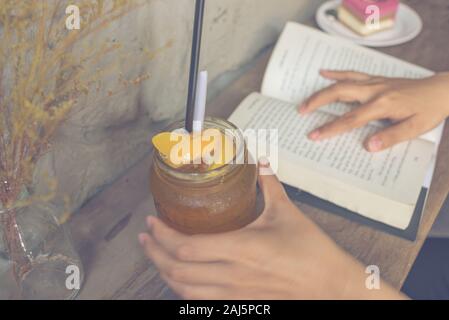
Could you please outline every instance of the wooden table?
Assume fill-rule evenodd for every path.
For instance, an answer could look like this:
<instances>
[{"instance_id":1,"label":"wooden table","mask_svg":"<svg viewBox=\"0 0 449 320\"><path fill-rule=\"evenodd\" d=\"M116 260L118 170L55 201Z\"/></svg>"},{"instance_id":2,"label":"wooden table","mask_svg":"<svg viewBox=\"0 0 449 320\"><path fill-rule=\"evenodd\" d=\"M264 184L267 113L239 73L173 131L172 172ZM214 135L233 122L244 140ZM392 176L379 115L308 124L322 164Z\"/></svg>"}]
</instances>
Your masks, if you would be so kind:
<instances>
[{"instance_id":1,"label":"wooden table","mask_svg":"<svg viewBox=\"0 0 449 320\"><path fill-rule=\"evenodd\" d=\"M145 229L145 217L155 212L149 189L148 175L151 159L150 154L123 176L87 203L70 221L73 237L85 265L85 282L79 299L169 299L175 297L160 278L152 263L145 258L137 241L137 234ZM298 206L327 232L341 246L365 264L376 264L381 268L383 278L397 288L401 287L449 191L449 131L446 127L438 161L435 178L431 188L428 204L421 224L417 241L413 243L372 229L299 203ZM410 0L406 2L417 10L424 19L425 27L423 33L411 43L382 50L384 52L437 71L449 70L449 44L448 40L449 20L449 2L445 0ZM267 51L256 60L251 70L245 74L217 97L209 106L210 115L227 118L246 95L259 90L263 73L271 52Z\"/></svg>"}]
</instances>

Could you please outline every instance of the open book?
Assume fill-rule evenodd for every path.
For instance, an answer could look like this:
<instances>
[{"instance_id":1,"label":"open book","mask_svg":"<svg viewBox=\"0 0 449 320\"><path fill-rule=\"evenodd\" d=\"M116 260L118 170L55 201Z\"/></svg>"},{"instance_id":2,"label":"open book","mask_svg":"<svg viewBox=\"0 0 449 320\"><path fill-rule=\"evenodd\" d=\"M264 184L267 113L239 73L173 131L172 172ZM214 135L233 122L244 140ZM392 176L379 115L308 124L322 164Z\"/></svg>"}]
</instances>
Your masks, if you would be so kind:
<instances>
[{"instance_id":1,"label":"open book","mask_svg":"<svg viewBox=\"0 0 449 320\"><path fill-rule=\"evenodd\" d=\"M442 130L442 126L416 140L400 144L389 150L375 154L367 152L363 147L363 141L369 136L381 129L385 124L381 122L373 122L365 127L323 142L312 142L306 137L312 130L330 121L356 107L348 104L334 103L306 116L301 116L297 111L298 105L313 93L332 83L319 75L319 69L354 70L382 76L415 78L432 76L433 72L386 55L325 34L314 29L295 23L290 22L286 26L278 42L268 66L260 93L253 93L244 100L229 119L241 129L279 129L279 154L277 174L282 182L355 213L398 229L405 230L410 223L423 187L429 187Z\"/></svg>"}]
</instances>

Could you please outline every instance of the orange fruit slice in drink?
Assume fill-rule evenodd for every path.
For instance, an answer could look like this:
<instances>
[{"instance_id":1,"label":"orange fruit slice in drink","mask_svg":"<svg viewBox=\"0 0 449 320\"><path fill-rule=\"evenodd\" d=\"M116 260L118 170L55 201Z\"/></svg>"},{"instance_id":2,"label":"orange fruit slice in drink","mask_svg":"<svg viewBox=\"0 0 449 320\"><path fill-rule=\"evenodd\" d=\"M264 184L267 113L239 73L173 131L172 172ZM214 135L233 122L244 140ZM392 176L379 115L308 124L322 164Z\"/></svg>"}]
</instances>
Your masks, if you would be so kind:
<instances>
[{"instance_id":1,"label":"orange fruit slice in drink","mask_svg":"<svg viewBox=\"0 0 449 320\"><path fill-rule=\"evenodd\" d=\"M223 166L233 160L235 153L235 145L232 138L216 129L208 129L200 133L189 134L178 132L164 132L153 137L152 142L154 146L170 166L177 168L187 164L198 164L205 163L209 164L208 171L213 170Z\"/></svg>"}]
</instances>

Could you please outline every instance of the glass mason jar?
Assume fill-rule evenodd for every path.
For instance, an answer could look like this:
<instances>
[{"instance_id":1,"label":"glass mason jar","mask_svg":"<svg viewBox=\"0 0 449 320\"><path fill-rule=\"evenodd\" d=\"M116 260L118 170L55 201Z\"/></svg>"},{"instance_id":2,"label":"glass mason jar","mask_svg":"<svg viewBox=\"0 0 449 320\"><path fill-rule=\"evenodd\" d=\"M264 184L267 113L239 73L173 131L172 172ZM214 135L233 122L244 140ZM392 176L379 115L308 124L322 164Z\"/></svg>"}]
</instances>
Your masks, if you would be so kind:
<instances>
[{"instance_id":1,"label":"glass mason jar","mask_svg":"<svg viewBox=\"0 0 449 320\"><path fill-rule=\"evenodd\" d=\"M204 129L218 129L227 135L231 135L236 146L234 158L231 162L213 170L202 172L189 172L174 168L166 163L160 153L155 150L150 175L150 184L156 209L160 218L170 226L186 234L215 233L225 232L239 229L254 221L258 215L256 208L257 180L257 165L251 159L242 133L231 123L222 119L209 118L204 121ZM171 132L184 127L184 122L178 122L167 128L165 132Z\"/></svg>"},{"instance_id":2,"label":"glass mason jar","mask_svg":"<svg viewBox=\"0 0 449 320\"><path fill-rule=\"evenodd\" d=\"M46 203L30 203L22 202L22 205L4 209L0 208L0 299L23 299L30 300L37 299L41 300L72 299L76 296L83 279L83 271L80 259L73 246L68 230L64 225L60 225L55 215L55 207Z\"/></svg>"}]
</instances>

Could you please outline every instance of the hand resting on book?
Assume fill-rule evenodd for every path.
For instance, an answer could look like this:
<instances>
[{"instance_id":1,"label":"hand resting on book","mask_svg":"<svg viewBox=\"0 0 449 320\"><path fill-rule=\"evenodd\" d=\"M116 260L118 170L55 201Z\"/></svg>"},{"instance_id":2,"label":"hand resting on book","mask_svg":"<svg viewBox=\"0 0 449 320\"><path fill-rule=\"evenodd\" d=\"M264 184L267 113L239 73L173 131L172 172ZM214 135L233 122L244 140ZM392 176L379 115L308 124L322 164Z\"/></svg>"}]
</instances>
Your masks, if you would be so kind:
<instances>
[{"instance_id":1,"label":"hand resting on book","mask_svg":"<svg viewBox=\"0 0 449 320\"><path fill-rule=\"evenodd\" d=\"M324 140L354 129L362 127L371 121L387 119L392 121L392 125L384 130L377 133L366 140L365 147L369 152L378 152L389 148L401 142L415 138L427 132L436 127L449 116L449 73L443 73L430 77L417 80L413 79L391 78L373 76L363 73L348 71L332 71L324 70L320 72L325 79L336 80L335 84L314 94L303 103L299 108L300 113L305 115L325 105L336 102L360 103L359 107L341 117L335 121L327 124L313 131L309 135L310 140L319 141Z\"/></svg>"}]
</instances>

